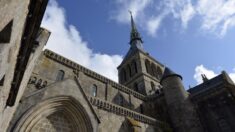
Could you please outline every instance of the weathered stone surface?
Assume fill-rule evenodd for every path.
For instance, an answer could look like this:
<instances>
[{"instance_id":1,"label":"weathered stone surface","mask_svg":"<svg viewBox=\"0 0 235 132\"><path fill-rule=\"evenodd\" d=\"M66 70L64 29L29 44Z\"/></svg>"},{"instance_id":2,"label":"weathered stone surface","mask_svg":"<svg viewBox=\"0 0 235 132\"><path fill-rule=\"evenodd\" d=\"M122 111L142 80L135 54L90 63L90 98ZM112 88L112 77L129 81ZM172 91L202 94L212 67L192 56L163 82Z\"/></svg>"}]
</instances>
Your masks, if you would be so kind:
<instances>
[{"instance_id":1,"label":"weathered stone surface","mask_svg":"<svg viewBox=\"0 0 235 132\"><path fill-rule=\"evenodd\" d=\"M119 84L60 55L48 50L42 51L43 47L46 43L51 33L45 29L34 29L33 23L39 24L42 20L26 22L28 17L38 18L43 12L43 8L36 14L30 14L30 8L35 1L31 0L0 0L0 82L0 124L1 132L9 131L22 132L66 132L68 131L75 132L79 131L86 132L168 132L172 131L179 132L231 132L235 131L235 114L234 95L235 87L231 80L225 72L211 80L205 79L205 82L187 91L185 90L179 75L174 74L167 77L163 77L160 85L160 78L162 77L165 67L143 50L141 37L136 28L131 33L131 47L122 63L118 68L119 72ZM13 82L15 73L19 73L14 69L25 69L22 73L21 84L15 89L11 89L15 82ZM29 56L22 56L26 54L19 54L20 49L27 44L31 45ZM6 105L10 89L16 98L11 107ZM27 65L24 67L15 66L20 62L23 57L30 57L26 61ZM40 33L34 40L27 43L21 43L23 40L31 38L36 33ZM37 3L37 7L46 7L46 0ZM34 31L28 36L23 35L26 30ZM132 29L134 26L134 21L132 17ZM39 46L33 45L38 42Z\"/></svg>"}]
</instances>

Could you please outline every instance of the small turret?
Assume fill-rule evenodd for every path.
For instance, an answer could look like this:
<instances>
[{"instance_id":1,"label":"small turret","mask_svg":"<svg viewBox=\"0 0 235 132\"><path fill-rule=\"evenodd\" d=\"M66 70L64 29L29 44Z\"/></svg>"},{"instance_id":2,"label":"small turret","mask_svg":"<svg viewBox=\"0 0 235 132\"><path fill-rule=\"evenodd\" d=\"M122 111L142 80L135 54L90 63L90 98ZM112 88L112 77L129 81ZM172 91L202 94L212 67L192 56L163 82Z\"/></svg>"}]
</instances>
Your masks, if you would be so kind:
<instances>
[{"instance_id":1,"label":"small turret","mask_svg":"<svg viewBox=\"0 0 235 132\"><path fill-rule=\"evenodd\" d=\"M187 98L188 94L186 90L185 90L183 85L182 82L182 77L178 74L177 74L171 70L167 67L166 66L164 73L160 82L163 87L164 87L166 93L167 92L169 95L170 93L169 97L169 101L173 101L172 103L176 102L175 101L175 97L176 98L180 100L185 100L183 99ZM172 94L174 95L171 95Z\"/></svg>"},{"instance_id":2,"label":"small turret","mask_svg":"<svg viewBox=\"0 0 235 132\"><path fill-rule=\"evenodd\" d=\"M203 131L196 115L196 112L193 105L188 97L188 93L184 88L183 84L182 83L182 77L179 75L175 73L168 68L166 67L162 78L160 82L163 87L164 94L168 110L175 132L199 132Z\"/></svg>"}]
</instances>

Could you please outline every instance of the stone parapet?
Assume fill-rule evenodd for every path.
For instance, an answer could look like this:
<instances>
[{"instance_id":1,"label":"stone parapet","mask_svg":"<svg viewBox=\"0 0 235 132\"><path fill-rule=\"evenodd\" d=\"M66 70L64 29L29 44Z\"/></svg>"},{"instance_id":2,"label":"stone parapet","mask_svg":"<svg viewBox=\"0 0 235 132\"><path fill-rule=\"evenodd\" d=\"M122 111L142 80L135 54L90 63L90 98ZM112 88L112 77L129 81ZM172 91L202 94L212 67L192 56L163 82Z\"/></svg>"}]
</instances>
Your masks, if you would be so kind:
<instances>
[{"instance_id":1,"label":"stone parapet","mask_svg":"<svg viewBox=\"0 0 235 132\"><path fill-rule=\"evenodd\" d=\"M167 124L165 124L165 123L155 119L142 114L136 112L131 110L124 107L122 107L118 105L116 105L107 101L94 97L88 96L88 98L91 104L98 107L99 108L104 110L110 112L114 113L118 115L125 116L129 117L141 122L152 125L157 125L158 127L162 127Z\"/></svg>"}]
</instances>

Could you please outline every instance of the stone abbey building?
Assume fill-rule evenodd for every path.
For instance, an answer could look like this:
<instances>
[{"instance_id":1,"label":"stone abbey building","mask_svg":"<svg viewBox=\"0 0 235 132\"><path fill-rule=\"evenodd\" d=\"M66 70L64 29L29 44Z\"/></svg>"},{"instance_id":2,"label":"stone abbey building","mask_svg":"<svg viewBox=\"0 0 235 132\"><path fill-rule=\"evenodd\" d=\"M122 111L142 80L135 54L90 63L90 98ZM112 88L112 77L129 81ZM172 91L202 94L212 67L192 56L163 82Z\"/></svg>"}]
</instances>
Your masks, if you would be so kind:
<instances>
[{"instance_id":1,"label":"stone abbey building","mask_svg":"<svg viewBox=\"0 0 235 132\"><path fill-rule=\"evenodd\" d=\"M117 67L119 75L119 84L66 58L50 50L42 50L48 39L51 33L47 29L39 28L48 0L0 0L0 110L0 132L235 132L235 85L224 70L220 75L209 80L202 74L203 83L196 86L188 90L185 89L182 83L182 77L150 56L143 48L143 42L132 17L131 18L130 48L121 64Z\"/></svg>"}]
</instances>

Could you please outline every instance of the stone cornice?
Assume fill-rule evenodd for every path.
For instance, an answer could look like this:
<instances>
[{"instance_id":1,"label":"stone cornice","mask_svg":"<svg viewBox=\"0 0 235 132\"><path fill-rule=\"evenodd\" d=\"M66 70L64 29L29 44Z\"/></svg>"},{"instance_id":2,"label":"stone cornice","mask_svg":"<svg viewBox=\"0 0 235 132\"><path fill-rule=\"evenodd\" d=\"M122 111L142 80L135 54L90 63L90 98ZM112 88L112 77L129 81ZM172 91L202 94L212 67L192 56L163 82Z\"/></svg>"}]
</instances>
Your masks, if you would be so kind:
<instances>
[{"instance_id":1,"label":"stone cornice","mask_svg":"<svg viewBox=\"0 0 235 132\"><path fill-rule=\"evenodd\" d=\"M164 122L157 120L153 118L139 113L126 108L106 101L95 97L88 96L88 98L91 104L98 107L99 108L105 110L109 112L115 113L115 114L123 116L127 116L136 120L147 124L156 125L160 127L161 125L161 127L167 124L164 123Z\"/></svg>"},{"instance_id":2,"label":"stone cornice","mask_svg":"<svg viewBox=\"0 0 235 132\"><path fill-rule=\"evenodd\" d=\"M145 101L145 95L139 93L127 87L113 81L97 73L82 66L58 54L47 49L44 52L44 54L45 56L58 62L74 70L76 70L80 71L89 76L98 80L102 82L107 83L114 87L115 88L128 94L132 94L133 96L137 98Z\"/></svg>"}]
</instances>

